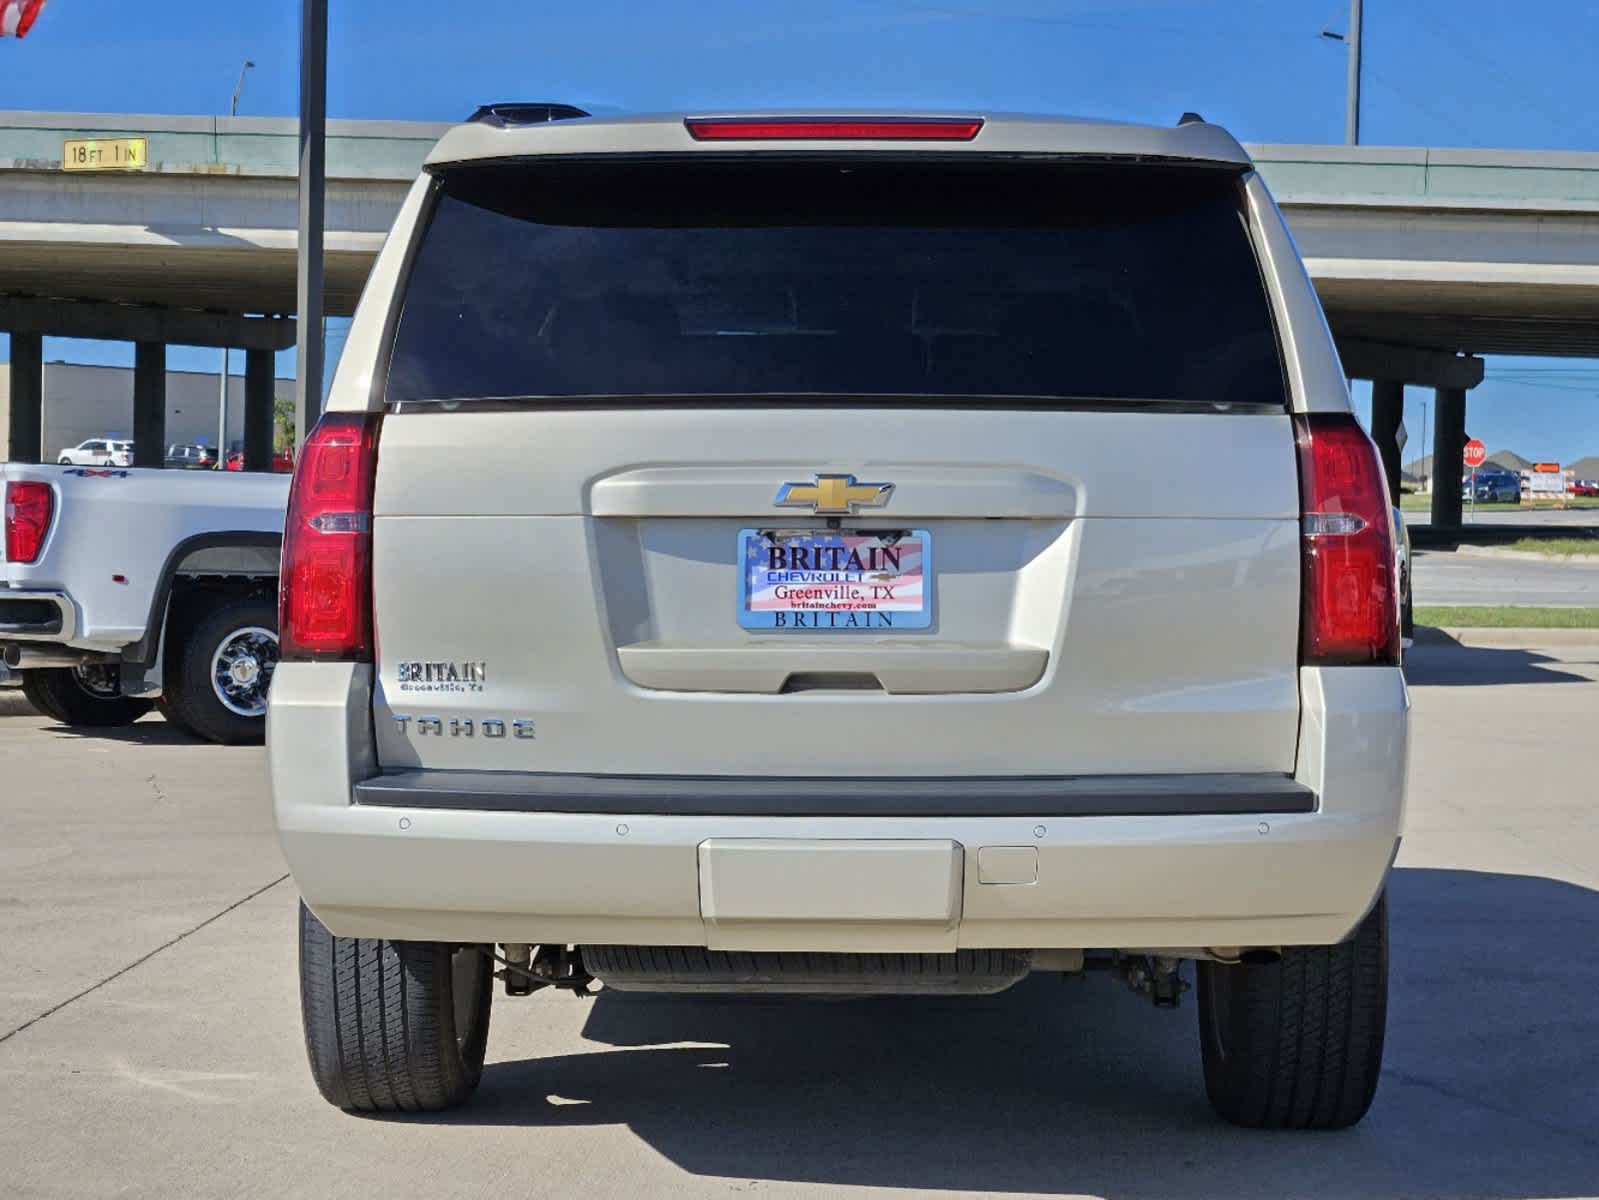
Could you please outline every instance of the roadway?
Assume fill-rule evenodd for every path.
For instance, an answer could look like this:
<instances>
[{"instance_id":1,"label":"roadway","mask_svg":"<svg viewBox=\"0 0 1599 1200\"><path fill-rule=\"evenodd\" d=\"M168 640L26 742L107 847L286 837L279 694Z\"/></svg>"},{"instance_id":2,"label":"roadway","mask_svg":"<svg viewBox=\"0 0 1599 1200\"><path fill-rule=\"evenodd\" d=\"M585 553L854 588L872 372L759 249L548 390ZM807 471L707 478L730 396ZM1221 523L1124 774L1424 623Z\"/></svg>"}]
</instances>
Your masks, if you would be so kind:
<instances>
[{"instance_id":1,"label":"roadway","mask_svg":"<svg viewBox=\"0 0 1599 1200\"><path fill-rule=\"evenodd\" d=\"M1218 1124L1203 1100L1191 994L1178 1013L1159 1013L1102 978L1065 985L1043 976L992 999L826 1003L634 997L497 999L484 1084L474 1107L447 1117L382 1120L343 1116L316 1097L305 1067L295 979L294 896L269 824L261 750L194 745L153 717L118 735L84 738L26 710L17 694L0 692L0 762L8 823L0 857L0 1152L6 1197L313 1197L355 1194L819 1197L1100 1195L1132 1200L1303 1196L1358 1200L1599 1196L1599 961L1579 950L1599 936L1599 829L1592 820L1590 731L1599 720L1599 642L1530 633L1528 649L1420 644L1411 656L1415 734L1409 828L1392 886L1394 934L1388 1061L1372 1116L1348 1135L1259 1135Z\"/></svg>"},{"instance_id":2,"label":"roadway","mask_svg":"<svg viewBox=\"0 0 1599 1200\"><path fill-rule=\"evenodd\" d=\"M1496 556L1489 552L1418 550L1414 554L1413 586L1416 605L1524 605L1558 607L1599 607L1599 555L1588 561L1539 561Z\"/></svg>"}]
</instances>

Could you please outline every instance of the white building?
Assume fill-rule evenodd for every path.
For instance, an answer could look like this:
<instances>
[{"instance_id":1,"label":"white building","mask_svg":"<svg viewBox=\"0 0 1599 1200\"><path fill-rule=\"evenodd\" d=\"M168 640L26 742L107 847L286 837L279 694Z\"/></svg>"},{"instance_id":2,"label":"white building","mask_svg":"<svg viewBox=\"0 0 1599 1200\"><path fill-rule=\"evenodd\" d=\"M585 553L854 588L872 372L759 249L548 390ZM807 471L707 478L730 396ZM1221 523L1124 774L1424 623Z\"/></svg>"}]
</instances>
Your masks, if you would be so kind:
<instances>
[{"instance_id":1,"label":"white building","mask_svg":"<svg viewBox=\"0 0 1599 1200\"><path fill-rule=\"evenodd\" d=\"M131 437L133 426L133 369L50 362L44 364L43 461L53 462L63 447L73 446L89 438L111 436ZM219 389L217 374L169 370L166 375L166 444L197 442L214 447L217 441ZM241 374L229 378L228 441L243 439L244 380ZM5 458L9 429L9 364L0 363L0 458ZM276 399L293 401L293 379L275 380ZM235 368L242 367L242 355L235 355Z\"/></svg>"}]
</instances>

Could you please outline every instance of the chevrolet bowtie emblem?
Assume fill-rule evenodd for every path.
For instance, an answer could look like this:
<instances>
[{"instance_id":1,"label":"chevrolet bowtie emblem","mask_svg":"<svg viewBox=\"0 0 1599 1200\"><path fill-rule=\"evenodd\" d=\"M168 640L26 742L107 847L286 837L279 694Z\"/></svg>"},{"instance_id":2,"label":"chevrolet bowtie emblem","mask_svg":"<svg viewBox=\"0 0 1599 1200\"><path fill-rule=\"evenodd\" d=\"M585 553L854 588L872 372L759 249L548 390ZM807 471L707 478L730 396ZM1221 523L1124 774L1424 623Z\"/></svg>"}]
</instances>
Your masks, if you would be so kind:
<instances>
[{"instance_id":1,"label":"chevrolet bowtie emblem","mask_svg":"<svg viewBox=\"0 0 1599 1200\"><path fill-rule=\"evenodd\" d=\"M816 474L811 483L786 482L780 488L774 503L779 507L808 507L822 515L849 515L859 508L880 508L886 505L894 489L892 483L859 483L852 474Z\"/></svg>"}]
</instances>

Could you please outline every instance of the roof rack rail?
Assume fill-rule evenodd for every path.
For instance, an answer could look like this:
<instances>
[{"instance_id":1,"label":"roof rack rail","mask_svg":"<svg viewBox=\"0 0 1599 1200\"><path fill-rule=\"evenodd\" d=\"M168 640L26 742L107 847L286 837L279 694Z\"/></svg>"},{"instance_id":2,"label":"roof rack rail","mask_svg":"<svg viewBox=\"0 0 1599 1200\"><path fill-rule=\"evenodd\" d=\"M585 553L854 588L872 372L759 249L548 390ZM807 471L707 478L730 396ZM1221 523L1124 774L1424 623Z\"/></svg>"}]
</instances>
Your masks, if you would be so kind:
<instances>
[{"instance_id":1,"label":"roof rack rail","mask_svg":"<svg viewBox=\"0 0 1599 1200\"><path fill-rule=\"evenodd\" d=\"M1177 123L1179 127L1197 123L1207 123L1203 117L1196 112L1190 111L1185 111L1180 117Z\"/></svg>"},{"instance_id":2,"label":"roof rack rail","mask_svg":"<svg viewBox=\"0 0 1599 1200\"><path fill-rule=\"evenodd\" d=\"M536 124L592 116L589 112L570 104L533 102L529 103L499 103L480 106L468 119L468 123L480 123L502 128Z\"/></svg>"}]
</instances>

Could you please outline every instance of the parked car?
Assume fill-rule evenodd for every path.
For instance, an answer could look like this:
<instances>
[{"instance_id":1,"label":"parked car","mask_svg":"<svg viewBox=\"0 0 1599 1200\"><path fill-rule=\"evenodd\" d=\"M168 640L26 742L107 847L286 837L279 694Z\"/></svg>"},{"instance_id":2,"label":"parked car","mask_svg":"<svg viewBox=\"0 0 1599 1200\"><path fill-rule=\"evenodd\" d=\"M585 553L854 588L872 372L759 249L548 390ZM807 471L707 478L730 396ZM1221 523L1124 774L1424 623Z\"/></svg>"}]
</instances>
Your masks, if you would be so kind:
<instances>
[{"instance_id":1,"label":"parked car","mask_svg":"<svg viewBox=\"0 0 1599 1200\"><path fill-rule=\"evenodd\" d=\"M1519 504L1522 498L1522 480L1518 474L1507 471L1478 471L1474 479L1469 476L1463 480L1462 498L1468 500L1474 499L1480 503L1491 503L1506 502Z\"/></svg>"},{"instance_id":2,"label":"parked car","mask_svg":"<svg viewBox=\"0 0 1599 1200\"><path fill-rule=\"evenodd\" d=\"M292 449L274 450L271 461L271 471L278 473L292 473L294 462ZM242 449L235 449L228 454L224 468L229 471L244 471L244 453Z\"/></svg>"},{"instance_id":3,"label":"parked car","mask_svg":"<svg viewBox=\"0 0 1599 1200\"><path fill-rule=\"evenodd\" d=\"M1339 357L1286 225L1245 150L1221 128L1188 118L1174 128L1039 118L832 114L609 118L530 126L503 109L447 134L429 156L370 275L322 418L301 452L285 524L278 666L269 698L271 786L282 848L301 894L300 1001L312 1074L325 1099L345 1109L400 1112L461 1104L480 1081L496 971L510 996L545 988L751 993L996 993L1032 973L1106 968L1148 1003L1175 1008L1194 974L1205 1088L1222 1117L1253 1127L1336 1128L1362 1118L1380 1077L1387 982L1386 880L1401 830L1407 739L1395 534L1378 452L1352 415Z\"/></svg>"},{"instance_id":4,"label":"parked car","mask_svg":"<svg viewBox=\"0 0 1599 1200\"><path fill-rule=\"evenodd\" d=\"M260 741L264 734L266 694L277 661L276 606L278 559L288 482L280 476L168 471L87 470L71 466L0 463L0 489L4 496L4 539L0 562L0 661L20 677L33 706L67 726L102 727L130 724L157 706L167 720L198 736L221 742Z\"/></svg>"},{"instance_id":5,"label":"parked car","mask_svg":"<svg viewBox=\"0 0 1599 1200\"><path fill-rule=\"evenodd\" d=\"M199 443L181 443L168 446L163 465L169 468L180 469L210 469L215 467L216 461L215 451L209 446Z\"/></svg>"},{"instance_id":6,"label":"parked car","mask_svg":"<svg viewBox=\"0 0 1599 1200\"><path fill-rule=\"evenodd\" d=\"M129 440L102 438L84 440L76 446L62 449L58 457L58 465L130 467L133 460L133 442Z\"/></svg>"},{"instance_id":7,"label":"parked car","mask_svg":"<svg viewBox=\"0 0 1599 1200\"><path fill-rule=\"evenodd\" d=\"M1586 479L1584 480L1573 480L1570 491L1573 496L1584 497L1599 497L1599 481Z\"/></svg>"}]
</instances>

